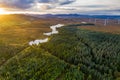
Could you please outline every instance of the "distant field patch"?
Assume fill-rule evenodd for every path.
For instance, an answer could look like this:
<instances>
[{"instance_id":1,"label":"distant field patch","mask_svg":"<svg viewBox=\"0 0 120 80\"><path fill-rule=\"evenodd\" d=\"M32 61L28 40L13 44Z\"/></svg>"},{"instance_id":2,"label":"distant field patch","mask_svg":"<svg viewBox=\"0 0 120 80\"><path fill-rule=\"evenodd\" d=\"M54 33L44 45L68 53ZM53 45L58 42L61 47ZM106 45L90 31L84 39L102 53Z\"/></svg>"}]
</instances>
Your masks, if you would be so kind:
<instances>
[{"instance_id":1,"label":"distant field patch","mask_svg":"<svg viewBox=\"0 0 120 80\"><path fill-rule=\"evenodd\" d=\"M120 34L120 25L113 25L109 26L111 25L107 26L99 26L95 25L97 26L79 26L78 28L90 30L95 31L105 32L117 34Z\"/></svg>"}]
</instances>

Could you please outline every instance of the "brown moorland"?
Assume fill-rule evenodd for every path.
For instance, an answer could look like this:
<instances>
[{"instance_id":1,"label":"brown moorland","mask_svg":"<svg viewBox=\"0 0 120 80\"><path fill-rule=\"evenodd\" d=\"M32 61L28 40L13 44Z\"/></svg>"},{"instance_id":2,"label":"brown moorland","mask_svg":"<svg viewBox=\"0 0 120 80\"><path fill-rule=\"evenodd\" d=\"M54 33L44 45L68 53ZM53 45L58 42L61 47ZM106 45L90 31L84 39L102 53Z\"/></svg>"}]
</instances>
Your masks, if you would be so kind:
<instances>
[{"instance_id":1,"label":"brown moorland","mask_svg":"<svg viewBox=\"0 0 120 80\"><path fill-rule=\"evenodd\" d=\"M77 28L85 29L93 31L108 32L109 33L120 34L120 25L109 25L105 26L101 25L96 25L94 26L80 26Z\"/></svg>"}]
</instances>

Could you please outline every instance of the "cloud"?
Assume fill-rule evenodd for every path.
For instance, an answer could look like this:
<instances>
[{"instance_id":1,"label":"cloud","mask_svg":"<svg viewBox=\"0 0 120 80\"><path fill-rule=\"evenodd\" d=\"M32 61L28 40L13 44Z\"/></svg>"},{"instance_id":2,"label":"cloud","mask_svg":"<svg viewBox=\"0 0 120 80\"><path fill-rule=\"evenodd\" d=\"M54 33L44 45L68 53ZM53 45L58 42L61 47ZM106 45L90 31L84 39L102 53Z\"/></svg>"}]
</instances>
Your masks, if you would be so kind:
<instances>
[{"instance_id":1,"label":"cloud","mask_svg":"<svg viewBox=\"0 0 120 80\"><path fill-rule=\"evenodd\" d=\"M76 1L77 0L59 0L60 5L64 5L72 3Z\"/></svg>"},{"instance_id":2,"label":"cloud","mask_svg":"<svg viewBox=\"0 0 120 80\"><path fill-rule=\"evenodd\" d=\"M32 7L28 10L30 10L43 11L52 9L56 8L60 6L64 6L65 5L70 4L76 1L77 0L35 0Z\"/></svg>"},{"instance_id":3,"label":"cloud","mask_svg":"<svg viewBox=\"0 0 120 80\"><path fill-rule=\"evenodd\" d=\"M63 5L68 4L69 4L76 1L77 0L37 0L38 2L43 3L47 3L54 4L52 3L57 4Z\"/></svg>"},{"instance_id":4,"label":"cloud","mask_svg":"<svg viewBox=\"0 0 120 80\"><path fill-rule=\"evenodd\" d=\"M82 5L84 6L79 6L77 7L89 8L98 8L109 7L105 5Z\"/></svg>"},{"instance_id":5,"label":"cloud","mask_svg":"<svg viewBox=\"0 0 120 80\"><path fill-rule=\"evenodd\" d=\"M31 4L35 1L32 0L0 0L0 5L3 5L4 7L13 8L24 9L28 8L32 6Z\"/></svg>"},{"instance_id":6,"label":"cloud","mask_svg":"<svg viewBox=\"0 0 120 80\"><path fill-rule=\"evenodd\" d=\"M96 10L83 12L83 14L87 14L96 15L120 15L120 10L118 9L114 10Z\"/></svg>"},{"instance_id":7,"label":"cloud","mask_svg":"<svg viewBox=\"0 0 120 80\"><path fill-rule=\"evenodd\" d=\"M37 4L43 4L41 5L40 6L41 7L44 9L49 9L53 8L57 6L69 4L75 1L76 0L0 0L0 5L4 6L5 7L13 8L22 9L28 9L35 6L38 6ZM51 6L51 4L52 4L52 5Z\"/></svg>"},{"instance_id":8,"label":"cloud","mask_svg":"<svg viewBox=\"0 0 120 80\"><path fill-rule=\"evenodd\" d=\"M93 13L98 14L103 14L101 13L105 14L105 13L109 14L113 13L116 14L114 13L120 14L120 4L119 6L120 0L0 0L0 7L4 7L8 9L6 10L17 11L29 11L39 13L53 13L57 14L62 13L60 14L64 13L63 14L67 13L67 14L71 13L75 13L79 14L84 13L88 13L89 15L89 13L93 14L91 13L95 14Z\"/></svg>"}]
</instances>

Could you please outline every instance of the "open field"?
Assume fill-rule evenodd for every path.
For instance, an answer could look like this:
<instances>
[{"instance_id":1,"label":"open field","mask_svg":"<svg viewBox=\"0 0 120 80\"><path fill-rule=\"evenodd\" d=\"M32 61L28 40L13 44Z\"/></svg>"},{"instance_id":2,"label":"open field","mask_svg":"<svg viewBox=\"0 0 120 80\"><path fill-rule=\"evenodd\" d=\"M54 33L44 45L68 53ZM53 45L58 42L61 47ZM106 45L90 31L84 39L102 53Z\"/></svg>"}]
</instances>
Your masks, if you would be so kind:
<instances>
[{"instance_id":1,"label":"open field","mask_svg":"<svg viewBox=\"0 0 120 80\"><path fill-rule=\"evenodd\" d=\"M32 40L35 40L37 38L44 38L45 36L44 37L43 32L47 32L50 31L49 27L47 27L51 25L49 23L47 24L46 25L47 21L45 21L41 19L41 21L39 18L39 20L33 17L30 17L22 15L6 15L4 16L0 15L0 64L4 63L5 61L14 55L22 50L26 47L28 46L28 42ZM34 20L36 21L33 21Z\"/></svg>"},{"instance_id":2,"label":"open field","mask_svg":"<svg viewBox=\"0 0 120 80\"><path fill-rule=\"evenodd\" d=\"M120 34L120 25L112 25L104 26L100 25L97 25L93 26L79 26L79 28L84 29L91 30L92 31L96 31L105 32L117 34Z\"/></svg>"}]
</instances>

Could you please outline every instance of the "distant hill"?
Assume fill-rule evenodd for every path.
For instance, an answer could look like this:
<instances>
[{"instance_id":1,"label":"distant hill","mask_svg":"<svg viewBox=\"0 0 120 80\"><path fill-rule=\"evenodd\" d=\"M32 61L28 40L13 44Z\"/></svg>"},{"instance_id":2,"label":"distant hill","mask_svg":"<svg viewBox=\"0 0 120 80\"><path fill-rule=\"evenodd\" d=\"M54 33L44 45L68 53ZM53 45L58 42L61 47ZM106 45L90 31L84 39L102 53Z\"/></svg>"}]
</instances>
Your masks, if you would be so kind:
<instances>
[{"instance_id":1,"label":"distant hill","mask_svg":"<svg viewBox=\"0 0 120 80\"><path fill-rule=\"evenodd\" d=\"M105 18L114 19L120 19L120 15L90 15L76 14L54 14L56 15L52 14L47 14L43 15L33 15L40 18L57 18L55 17L60 18L94 18L107 19Z\"/></svg>"}]
</instances>

